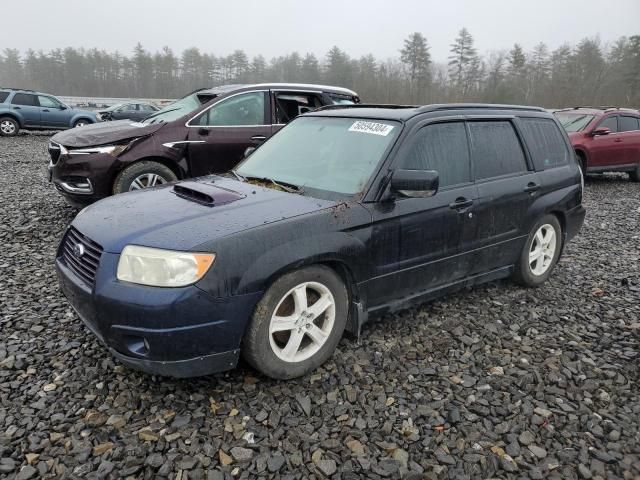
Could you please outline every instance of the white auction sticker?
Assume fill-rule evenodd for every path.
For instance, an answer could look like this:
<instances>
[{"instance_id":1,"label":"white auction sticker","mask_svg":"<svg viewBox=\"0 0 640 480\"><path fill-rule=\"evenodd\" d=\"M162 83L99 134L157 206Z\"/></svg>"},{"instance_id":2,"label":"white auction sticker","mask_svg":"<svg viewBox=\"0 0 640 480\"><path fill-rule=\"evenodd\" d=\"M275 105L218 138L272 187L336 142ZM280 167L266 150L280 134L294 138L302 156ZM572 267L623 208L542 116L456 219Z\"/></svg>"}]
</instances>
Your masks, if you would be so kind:
<instances>
[{"instance_id":1,"label":"white auction sticker","mask_svg":"<svg viewBox=\"0 0 640 480\"><path fill-rule=\"evenodd\" d=\"M394 127L391 125L366 121L355 121L349 129L349 131L354 132L366 133L383 136L387 136L391 132Z\"/></svg>"}]
</instances>

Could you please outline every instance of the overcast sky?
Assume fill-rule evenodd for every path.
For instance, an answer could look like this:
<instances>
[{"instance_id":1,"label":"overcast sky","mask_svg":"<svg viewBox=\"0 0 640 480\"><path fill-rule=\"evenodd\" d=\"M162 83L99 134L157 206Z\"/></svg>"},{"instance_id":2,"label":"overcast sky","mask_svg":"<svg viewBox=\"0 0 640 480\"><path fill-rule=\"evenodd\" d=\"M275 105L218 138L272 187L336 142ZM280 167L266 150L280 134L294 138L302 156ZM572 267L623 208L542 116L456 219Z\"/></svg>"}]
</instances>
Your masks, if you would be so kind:
<instances>
[{"instance_id":1,"label":"overcast sky","mask_svg":"<svg viewBox=\"0 0 640 480\"><path fill-rule=\"evenodd\" d=\"M269 58L294 51L314 53L322 57L335 44L354 57L369 53L381 58L397 56L403 40L410 32L419 31L427 37L434 61L446 61L450 44L461 27L467 27L475 39L479 52L507 49L516 41L529 49L541 40L554 48L565 42L575 43L586 36L599 36L603 43L611 42L623 35L640 34L640 0L323 0L312 2L308 0L60 0L26 0L6 2L0 47L41 50L67 46L105 49L129 54L139 40L148 50L155 51L168 44L176 53L194 45L203 51L221 55L243 48L250 56L261 53Z\"/></svg>"}]
</instances>

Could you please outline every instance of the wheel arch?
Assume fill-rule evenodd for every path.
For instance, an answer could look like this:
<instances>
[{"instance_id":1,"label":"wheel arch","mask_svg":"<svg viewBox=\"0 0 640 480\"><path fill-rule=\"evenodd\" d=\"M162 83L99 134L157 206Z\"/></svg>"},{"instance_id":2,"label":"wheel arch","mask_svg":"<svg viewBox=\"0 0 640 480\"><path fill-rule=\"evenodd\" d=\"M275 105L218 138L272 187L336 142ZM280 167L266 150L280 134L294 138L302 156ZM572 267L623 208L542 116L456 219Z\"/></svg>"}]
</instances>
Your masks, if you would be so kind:
<instances>
[{"instance_id":1,"label":"wheel arch","mask_svg":"<svg viewBox=\"0 0 640 480\"><path fill-rule=\"evenodd\" d=\"M170 169L177 177L180 181L185 178L186 174L174 161L163 157L155 156L150 156L146 157L138 158L132 161L126 162L119 162L119 167L114 169L111 175L110 182L110 188L112 192L118 176L125 170L131 166L139 163L145 161L155 162L163 165Z\"/></svg>"},{"instance_id":2,"label":"wheel arch","mask_svg":"<svg viewBox=\"0 0 640 480\"><path fill-rule=\"evenodd\" d=\"M586 150L581 147L576 147L575 146L574 151L576 155L580 161L584 162L584 164L585 170L588 166L588 156Z\"/></svg>"},{"instance_id":3,"label":"wheel arch","mask_svg":"<svg viewBox=\"0 0 640 480\"><path fill-rule=\"evenodd\" d=\"M0 113L0 118L6 118L6 117L10 118L14 120L18 123L19 127L19 128L23 128L23 123L21 118L17 115L13 113Z\"/></svg>"}]
</instances>

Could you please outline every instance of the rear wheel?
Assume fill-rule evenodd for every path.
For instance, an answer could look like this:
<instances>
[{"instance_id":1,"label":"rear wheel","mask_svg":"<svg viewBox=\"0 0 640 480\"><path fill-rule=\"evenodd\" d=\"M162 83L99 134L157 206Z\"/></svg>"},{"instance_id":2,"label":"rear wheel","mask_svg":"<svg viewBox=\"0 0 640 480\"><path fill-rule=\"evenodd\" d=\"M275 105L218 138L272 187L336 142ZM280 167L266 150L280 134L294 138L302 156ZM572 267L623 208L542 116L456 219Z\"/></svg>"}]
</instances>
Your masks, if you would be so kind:
<instances>
[{"instance_id":1,"label":"rear wheel","mask_svg":"<svg viewBox=\"0 0 640 480\"><path fill-rule=\"evenodd\" d=\"M80 119L73 124L74 128L82 127L87 125L91 123L88 120L84 119Z\"/></svg>"},{"instance_id":2,"label":"rear wheel","mask_svg":"<svg viewBox=\"0 0 640 480\"><path fill-rule=\"evenodd\" d=\"M242 353L247 362L264 374L275 379L289 379L304 375L312 371L325 362L331 356L342 336L348 316L348 296L346 288L339 276L332 270L323 266L311 266L283 275L270 286L257 306L243 341Z\"/></svg>"},{"instance_id":3,"label":"rear wheel","mask_svg":"<svg viewBox=\"0 0 640 480\"><path fill-rule=\"evenodd\" d=\"M629 176L632 181L636 182L640 182L640 163L639 163L636 165L636 169L633 171L629 172Z\"/></svg>"},{"instance_id":4,"label":"rear wheel","mask_svg":"<svg viewBox=\"0 0 640 480\"><path fill-rule=\"evenodd\" d=\"M583 178L586 177L587 171L587 167L585 155L580 152L576 152L576 156L578 161L579 166L582 172Z\"/></svg>"},{"instance_id":5,"label":"rear wheel","mask_svg":"<svg viewBox=\"0 0 640 480\"><path fill-rule=\"evenodd\" d=\"M18 122L14 119L10 117L2 117L0 120L0 136L4 136L8 137L17 135L19 130L19 126Z\"/></svg>"},{"instance_id":6,"label":"rear wheel","mask_svg":"<svg viewBox=\"0 0 640 480\"><path fill-rule=\"evenodd\" d=\"M148 188L160 185L177 180L177 177L173 171L165 165L152 161L141 161L133 164L123 170L117 177L113 187L113 193L115 194Z\"/></svg>"},{"instance_id":7,"label":"rear wheel","mask_svg":"<svg viewBox=\"0 0 640 480\"><path fill-rule=\"evenodd\" d=\"M547 280L551 274L557 262L560 255L562 244L562 230L558 218L554 215L545 215L532 229L527 239L514 273L514 279L519 283L525 286L531 287L535 287L539 286Z\"/></svg>"}]
</instances>

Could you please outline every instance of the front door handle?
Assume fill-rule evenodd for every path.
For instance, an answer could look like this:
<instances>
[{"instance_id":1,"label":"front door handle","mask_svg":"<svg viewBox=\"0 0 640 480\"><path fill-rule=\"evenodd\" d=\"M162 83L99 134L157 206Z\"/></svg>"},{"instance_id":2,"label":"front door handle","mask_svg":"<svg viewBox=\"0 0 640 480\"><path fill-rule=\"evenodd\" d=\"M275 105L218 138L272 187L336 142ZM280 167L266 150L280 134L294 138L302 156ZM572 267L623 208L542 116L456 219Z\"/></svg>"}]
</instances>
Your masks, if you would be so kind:
<instances>
[{"instance_id":1,"label":"front door handle","mask_svg":"<svg viewBox=\"0 0 640 480\"><path fill-rule=\"evenodd\" d=\"M532 182L531 182L527 184L527 185L524 189L524 191L528 193L532 193L537 191L541 188L539 184Z\"/></svg>"},{"instance_id":2,"label":"front door handle","mask_svg":"<svg viewBox=\"0 0 640 480\"><path fill-rule=\"evenodd\" d=\"M453 202L449 204L450 209L455 209L459 211L469 207L473 205L473 200L467 199L463 197L459 197Z\"/></svg>"},{"instance_id":3,"label":"front door handle","mask_svg":"<svg viewBox=\"0 0 640 480\"><path fill-rule=\"evenodd\" d=\"M621 143L623 140L619 138L617 138L613 141L616 143Z\"/></svg>"},{"instance_id":4,"label":"front door handle","mask_svg":"<svg viewBox=\"0 0 640 480\"><path fill-rule=\"evenodd\" d=\"M48 112L51 110L46 109L43 109L43 112Z\"/></svg>"},{"instance_id":5,"label":"front door handle","mask_svg":"<svg viewBox=\"0 0 640 480\"><path fill-rule=\"evenodd\" d=\"M18 110L22 109L20 108L22 107L14 106L13 109Z\"/></svg>"},{"instance_id":6,"label":"front door handle","mask_svg":"<svg viewBox=\"0 0 640 480\"><path fill-rule=\"evenodd\" d=\"M250 138L252 139L250 140L255 141L264 141L266 138L266 136L262 135L256 135Z\"/></svg>"}]
</instances>

